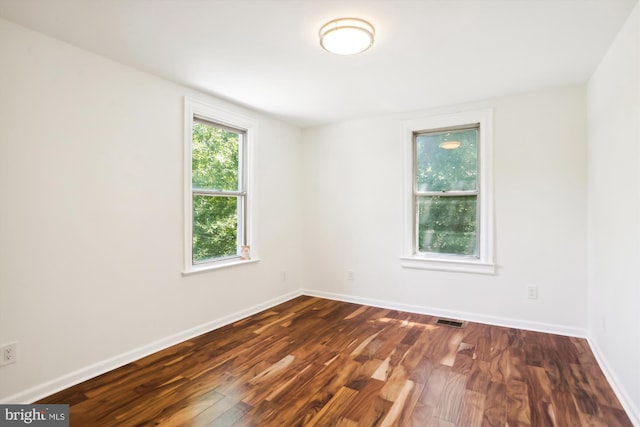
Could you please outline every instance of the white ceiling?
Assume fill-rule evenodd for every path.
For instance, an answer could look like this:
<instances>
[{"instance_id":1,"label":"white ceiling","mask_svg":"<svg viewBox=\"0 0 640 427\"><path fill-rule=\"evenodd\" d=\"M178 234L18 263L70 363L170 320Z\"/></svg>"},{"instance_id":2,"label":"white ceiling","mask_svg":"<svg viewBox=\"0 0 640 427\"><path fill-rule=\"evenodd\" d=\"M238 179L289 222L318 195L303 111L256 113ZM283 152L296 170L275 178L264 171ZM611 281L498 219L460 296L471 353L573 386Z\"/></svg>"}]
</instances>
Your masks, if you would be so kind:
<instances>
[{"instance_id":1,"label":"white ceiling","mask_svg":"<svg viewBox=\"0 0 640 427\"><path fill-rule=\"evenodd\" d=\"M1 17L142 70L273 115L298 126L305 127L359 117L423 109L550 87L583 83L588 79L638 0L281 0L0 0ZM329 54L320 48L317 36L320 26L331 19L351 16L366 19L376 27L376 42L370 50L359 55L347 57Z\"/></svg>"}]
</instances>

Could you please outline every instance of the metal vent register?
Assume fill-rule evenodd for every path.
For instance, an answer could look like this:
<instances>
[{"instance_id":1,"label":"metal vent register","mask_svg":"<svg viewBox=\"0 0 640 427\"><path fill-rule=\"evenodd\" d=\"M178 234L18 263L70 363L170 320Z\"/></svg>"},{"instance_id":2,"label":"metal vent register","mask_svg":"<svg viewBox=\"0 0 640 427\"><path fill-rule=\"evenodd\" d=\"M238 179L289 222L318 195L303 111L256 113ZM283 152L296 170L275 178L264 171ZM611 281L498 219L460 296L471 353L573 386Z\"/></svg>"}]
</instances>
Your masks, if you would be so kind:
<instances>
[{"instance_id":1,"label":"metal vent register","mask_svg":"<svg viewBox=\"0 0 640 427\"><path fill-rule=\"evenodd\" d=\"M465 325L463 321L439 318L435 323L438 325L443 325L452 327L457 328L461 328Z\"/></svg>"}]
</instances>

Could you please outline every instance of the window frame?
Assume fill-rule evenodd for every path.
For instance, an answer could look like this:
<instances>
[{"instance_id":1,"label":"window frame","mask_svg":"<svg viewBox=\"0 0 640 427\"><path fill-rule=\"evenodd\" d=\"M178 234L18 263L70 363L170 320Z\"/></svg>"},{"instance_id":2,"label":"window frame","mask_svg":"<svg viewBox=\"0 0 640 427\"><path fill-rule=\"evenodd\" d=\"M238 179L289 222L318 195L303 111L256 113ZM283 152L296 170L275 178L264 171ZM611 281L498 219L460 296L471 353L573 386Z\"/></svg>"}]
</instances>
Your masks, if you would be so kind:
<instances>
[{"instance_id":1,"label":"window frame","mask_svg":"<svg viewBox=\"0 0 640 427\"><path fill-rule=\"evenodd\" d=\"M255 138L257 123L254 119L185 96L184 101L184 239L184 267L183 274L187 274L254 262L258 261L255 248L251 240L251 199L250 195L251 183L251 147ZM192 131L194 121L204 122L233 132L237 132L243 135L239 150L239 168L238 175L239 187L238 191L220 191L208 189L197 189L192 186ZM222 197L237 197L239 206L237 211L238 219L238 236L239 246L246 245L251 247L251 260L241 259L241 254L232 255L195 262L193 260L193 197L197 195L206 195Z\"/></svg>"},{"instance_id":2,"label":"window frame","mask_svg":"<svg viewBox=\"0 0 640 427\"><path fill-rule=\"evenodd\" d=\"M495 274L494 246L495 242L494 229L492 158L493 120L493 108L482 109L435 115L403 121L404 169L404 245L401 260L402 267L408 268L486 274ZM451 254L421 253L417 252L417 216L415 170L416 155L415 150L415 136L419 133L469 127L478 124L478 131L477 220L477 242L478 252L477 257Z\"/></svg>"}]
</instances>

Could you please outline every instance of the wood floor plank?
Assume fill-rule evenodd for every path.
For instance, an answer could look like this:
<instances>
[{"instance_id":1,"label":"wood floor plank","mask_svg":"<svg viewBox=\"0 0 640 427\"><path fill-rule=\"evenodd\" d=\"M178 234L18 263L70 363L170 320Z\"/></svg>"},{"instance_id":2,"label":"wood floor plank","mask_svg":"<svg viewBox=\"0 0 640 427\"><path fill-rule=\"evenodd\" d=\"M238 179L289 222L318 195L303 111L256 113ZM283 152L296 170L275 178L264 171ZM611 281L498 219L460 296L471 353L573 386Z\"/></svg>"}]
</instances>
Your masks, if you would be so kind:
<instances>
[{"instance_id":1,"label":"wood floor plank","mask_svg":"<svg viewBox=\"0 0 640 427\"><path fill-rule=\"evenodd\" d=\"M325 426L337 424L338 420L344 418L343 414L358 393L358 392L347 387L341 387L326 404L322 406L318 413L308 423L304 424L309 427L320 426Z\"/></svg>"},{"instance_id":2,"label":"wood floor plank","mask_svg":"<svg viewBox=\"0 0 640 427\"><path fill-rule=\"evenodd\" d=\"M425 374L424 364L433 365L429 362L424 360L424 358L428 348L430 340L428 338L430 331L423 327L419 327L413 332L418 332L405 355L402 363L410 374L413 381L424 384L425 380L420 380L420 376Z\"/></svg>"},{"instance_id":3,"label":"wood floor plank","mask_svg":"<svg viewBox=\"0 0 640 427\"><path fill-rule=\"evenodd\" d=\"M568 427L580 425L580 418L573 399L569 392L561 391L554 391L552 394L552 399L555 409L555 414L558 427Z\"/></svg>"},{"instance_id":4,"label":"wood floor plank","mask_svg":"<svg viewBox=\"0 0 640 427\"><path fill-rule=\"evenodd\" d=\"M552 406L552 388L546 373L543 368L536 366L527 366L528 375L527 378L529 401L531 412L531 426L546 425L552 426L556 425L555 418L555 412Z\"/></svg>"},{"instance_id":5,"label":"wood floor plank","mask_svg":"<svg viewBox=\"0 0 640 427\"><path fill-rule=\"evenodd\" d=\"M485 402L485 408L482 425L494 427L507 425L507 392L506 385L500 382L491 382L489 385Z\"/></svg>"},{"instance_id":6,"label":"wood floor plank","mask_svg":"<svg viewBox=\"0 0 640 427\"><path fill-rule=\"evenodd\" d=\"M401 418L405 417L413 410L413 406L410 404L411 400L410 397L415 386L413 382L409 380L405 380L402 387L392 401L394 401L385 417L380 425L382 427L387 427L396 426Z\"/></svg>"},{"instance_id":7,"label":"wood floor plank","mask_svg":"<svg viewBox=\"0 0 640 427\"><path fill-rule=\"evenodd\" d=\"M428 382L427 382L420 398L420 403L428 407L436 408L438 405L451 369L447 366L443 365L438 365L431 373Z\"/></svg>"},{"instance_id":8,"label":"wood floor plank","mask_svg":"<svg viewBox=\"0 0 640 427\"><path fill-rule=\"evenodd\" d=\"M375 396L370 402L368 402L363 415L358 422L358 427L379 426L391 409L393 403L384 399L379 396Z\"/></svg>"},{"instance_id":9,"label":"wood floor plank","mask_svg":"<svg viewBox=\"0 0 640 427\"><path fill-rule=\"evenodd\" d=\"M460 329L435 324L435 317L305 296L301 296L213 331L178 344L43 399L36 403L66 403L70 405L70 426L121 427L154 425L179 426L338 426L342 427L403 426L435 426L458 427L491 426L591 426L630 427L631 423L597 364L586 340L468 322Z\"/></svg>"},{"instance_id":10,"label":"wood floor plank","mask_svg":"<svg viewBox=\"0 0 640 427\"><path fill-rule=\"evenodd\" d=\"M344 416L349 419L359 422L365 415L371 402L375 401L375 399L381 395L381 391L385 383L381 381L372 378L367 381L358 389L358 393L349 407L345 412Z\"/></svg>"},{"instance_id":11,"label":"wood floor plank","mask_svg":"<svg viewBox=\"0 0 640 427\"><path fill-rule=\"evenodd\" d=\"M528 388L526 383L515 379L513 379L507 382L507 420L510 425L531 425L530 403L528 397Z\"/></svg>"},{"instance_id":12,"label":"wood floor plank","mask_svg":"<svg viewBox=\"0 0 640 427\"><path fill-rule=\"evenodd\" d=\"M470 370L466 374L468 378L466 388L471 391L476 391L486 396L491 379L490 366L489 362L476 359L471 366Z\"/></svg>"},{"instance_id":13,"label":"wood floor plank","mask_svg":"<svg viewBox=\"0 0 640 427\"><path fill-rule=\"evenodd\" d=\"M461 416L462 404L466 387L466 376L454 372L450 372L445 382L444 387L436 408L435 417L440 420L449 422L457 425Z\"/></svg>"},{"instance_id":14,"label":"wood floor plank","mask_svg":"<svg viewBox=\"0 0 640 427\"><path fill-rule=\"evenodd\" d=\"M478 427L482 425L486 396L481 393L467 389L464 393L462 401L461 416L458 424L470 427Z\"/></svg>"}]
</instances>

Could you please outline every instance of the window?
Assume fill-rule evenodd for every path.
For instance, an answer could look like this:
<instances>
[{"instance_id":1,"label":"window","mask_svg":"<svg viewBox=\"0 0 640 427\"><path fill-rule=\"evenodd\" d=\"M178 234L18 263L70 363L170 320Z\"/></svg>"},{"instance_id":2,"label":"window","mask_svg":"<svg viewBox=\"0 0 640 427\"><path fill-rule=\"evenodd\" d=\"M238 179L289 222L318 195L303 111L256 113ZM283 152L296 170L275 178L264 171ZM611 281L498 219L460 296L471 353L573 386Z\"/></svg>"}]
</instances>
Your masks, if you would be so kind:
<instances>
[{"instance_id":1,"label":"window","mask_svg":"<svg viewBox=\"0 0 640 427\"><path fill-rule=\"evenodd\" d=\"M406 178L405 253L401 261L404 267L494 274L495 270L493 262L493 231L490 154L492 110L474 111L433 117L405 122L406 160Z\"/></svg>"},{"instance_id":2,"label":"window","mask_svg":"<svg viewBox=\"0 0 640 427\"><path fill-rule=\"evenodd\" d=\"M416 252L420 254L444 254L474 257L478 256L477 237L477 219L478 183L477 176L478 124L466 129L447 129L414 133L414 204L416 211Z\"/></svg>"},{"instance_id":3,"label":"window","mask_svg":"<svg viewBox=\"0 0 640 427\"><path fill-rule=\"evenodd\" d=\"M246 262L241 257L243 247L249 246L248 151L249 141L255 125L250 120L187 98L185 104L185 273Z\"/></svg>"}]
</instances>

